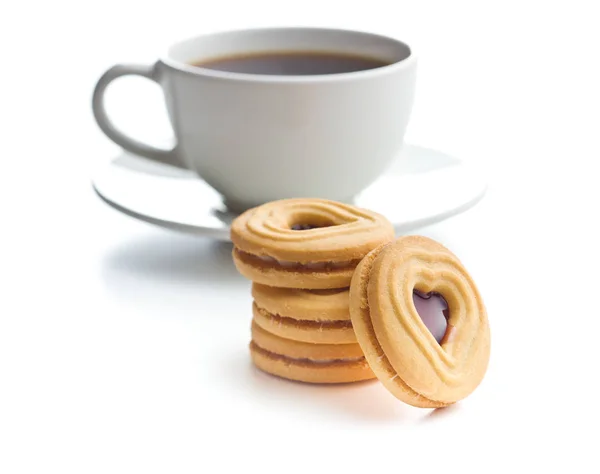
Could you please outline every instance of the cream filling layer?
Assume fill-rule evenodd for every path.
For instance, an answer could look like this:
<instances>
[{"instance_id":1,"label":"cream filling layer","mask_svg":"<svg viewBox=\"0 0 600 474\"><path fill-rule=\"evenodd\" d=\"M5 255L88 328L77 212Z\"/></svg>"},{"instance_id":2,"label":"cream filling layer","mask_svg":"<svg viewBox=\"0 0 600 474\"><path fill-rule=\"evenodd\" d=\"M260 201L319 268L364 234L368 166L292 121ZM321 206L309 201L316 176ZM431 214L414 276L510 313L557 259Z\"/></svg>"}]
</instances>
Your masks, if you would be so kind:
<instances>
[{"instance_id":1,"label":"cream filling layer","mask_svg":"<svg viewBox=\"0 0 600 474\"><path fill-rule=\"evenodd\" d=\"M289 356L276 353L269 351L259 346L256 342L252 341L252 345L258 350L267 354L272 357L277 358L283 359L297 363L306 364L337 364L359 362L365 361L365 356L357 357L326 359L295 358Z\"/></svg>"},{"instance_id":2,"label":"cream filling layer","mask_svg":"<svg viewBox=\"0 0 600 474\"><path fill-rule=\"evenodd\" d=\"M268 319L272 322L279 325L284 324L314 329L352 329L352 322L349 320L332 320L326 321L297 319L268 312L268 311L254 303L259 313L264 317Z\"/></svg>"},{"instance_id":3,"label":"cream filling layer","mask_svg":"<svg viewBox=\"0 0 600 474\"><path fill-rule=\"evenodd\" d=\"M352 268L358 264L358 260L331 261L317 262L308 262L304 263L284 260L279 260L269 256L263 255L256 255L236 249L239 254L245 258L268 264L269 265L278 266L287 269L323 270Z\"/></svg>"}]
</instances>

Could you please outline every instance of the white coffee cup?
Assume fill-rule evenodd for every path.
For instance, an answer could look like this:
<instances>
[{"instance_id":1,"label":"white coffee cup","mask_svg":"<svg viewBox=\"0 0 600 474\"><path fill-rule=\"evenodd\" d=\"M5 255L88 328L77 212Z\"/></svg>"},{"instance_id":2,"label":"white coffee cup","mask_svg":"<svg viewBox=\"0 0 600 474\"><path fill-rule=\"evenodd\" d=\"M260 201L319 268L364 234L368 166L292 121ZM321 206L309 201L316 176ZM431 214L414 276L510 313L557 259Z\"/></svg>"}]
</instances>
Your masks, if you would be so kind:
<instances>
[{"instance_id":1,"label":"white coffee cup","mask_svg":"<svg viewBox=\"0 0 600 474\"><path fill-rule=\"evenodd\" d=\"M413 102L416 76L416 57L405 43L388 37L356 31L314 28L270 28L226 32L196 37L173 45L165 56L152 65L115 65L98 80L93 97L93 110L98 125L107 136L124 149L152 160L192 170L224 196L226 204L232 209L241 210L272 200L290 197L319 197L347 202L382 174L401 149ZM130 138L115 127L108 118L104 104L104 91L114 79L127 75L139 75L157 82L163 89L177 144L172 150L162 150ZM389 65L357 72L300 76L255 74L220 71L191 65L195 63L222 57L283 51L288 52L327 52L365 56L385 61Z\"/></svg>"}]
</instances>

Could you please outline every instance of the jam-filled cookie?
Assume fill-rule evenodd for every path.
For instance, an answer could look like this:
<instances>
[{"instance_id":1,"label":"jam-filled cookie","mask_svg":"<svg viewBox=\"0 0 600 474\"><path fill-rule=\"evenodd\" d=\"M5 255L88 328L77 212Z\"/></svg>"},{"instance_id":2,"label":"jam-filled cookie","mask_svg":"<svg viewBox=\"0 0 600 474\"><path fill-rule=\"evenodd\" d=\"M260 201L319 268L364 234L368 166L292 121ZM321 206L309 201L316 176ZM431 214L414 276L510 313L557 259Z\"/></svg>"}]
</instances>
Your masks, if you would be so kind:
<instances>
[{"instance_id":1,"label":"jam-filled cookie","mask_svg":"<svg viewBox=\"0 0 600 474\"><path fill-rule=\"evenodd\" d=\"M252 326L252 340L250 347L251 356L254 363L257 367L266 372L281 377L293 380L311 383L343 383L361 381L375 378L358 344L314 344L284 339L265 330L253 321Z\"/></svg>"},{"instance_id":2,"label":"jam-filled cookie","mask_svg":"<svg viewBox=\"0 0 600 474\"><path fill-rule=\"evenodd\" d=\"M414 406L435 408L449 405L468 396L482 380L487 368L490 350L490 334L486 311L477 287L457 257L442 245L426 237L408 236L373 250L357 267L350 287L350 313L356 336L374 373L396 397Z\"/></svg>"},{"instance_id":3,"label":"jam-filled cookie","mask_svg":"<svg viewBox=\"0 0 600 474\"><path fill-rule=\"evenodd\" d=\"M393 226L385 217L373 212L337 202L320 199L288 199L268 203L245 212L232 222L231 239L234 245L233 256L235 264L240 273L251 280L270 286L291 288L320 289L348 287L354 270L362 258L370 251L381 244L392 240L394 236Z\"/></svg>"},{"instance_id":4,"label":"jam-filled cookie","mask_svg":"<svg viewBox=\"0 0 600 474\"><path fill-rule=\"evenodd\" d=\"M270 332L281 337L311 343L342 344L357 343L350 318L349 307L349 293L347 289L306 290L270 287L253 282L252 295L254 299L253 309L254 321L260 326Z\"/></svg>"}]
</instances>

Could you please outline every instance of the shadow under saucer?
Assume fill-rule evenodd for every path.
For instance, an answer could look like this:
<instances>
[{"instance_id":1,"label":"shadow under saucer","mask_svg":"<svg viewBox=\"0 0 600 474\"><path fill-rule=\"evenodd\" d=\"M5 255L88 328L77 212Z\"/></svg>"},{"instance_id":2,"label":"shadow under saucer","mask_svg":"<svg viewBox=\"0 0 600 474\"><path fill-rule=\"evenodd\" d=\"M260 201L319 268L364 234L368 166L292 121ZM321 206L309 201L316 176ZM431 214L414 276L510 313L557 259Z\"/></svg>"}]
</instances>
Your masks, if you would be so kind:
<instances>
[{"instance_id":1,"label":"shadow under saucer","mask_svg":"<svg viewBox=\"0 0 600 474\"><path fill-rule=\"evenodd\" d=\"M143 238L123 242L107 254L102 263L102 278L107 289L118 297L129 300L145 307L156 303L157 299L167 299L186 311L199 310L205 306L206 298L220 293L230 298L232 291L248 292L249 283L236 270L231 257L232 244L180 234L159 232Z\"/></svg>"}]
</instances>

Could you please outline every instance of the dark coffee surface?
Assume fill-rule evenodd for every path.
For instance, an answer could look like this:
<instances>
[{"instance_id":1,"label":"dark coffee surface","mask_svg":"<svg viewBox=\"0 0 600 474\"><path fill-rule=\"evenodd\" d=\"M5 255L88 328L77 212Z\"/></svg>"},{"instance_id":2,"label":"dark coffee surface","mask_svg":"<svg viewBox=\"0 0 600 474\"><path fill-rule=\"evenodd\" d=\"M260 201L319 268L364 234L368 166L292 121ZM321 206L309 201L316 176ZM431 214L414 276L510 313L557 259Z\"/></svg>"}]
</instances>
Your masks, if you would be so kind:
<instances>
[{"instance_id":1,"label":"dark coffee surface","mask_svg":"<svg viewBox=\"0 0 600 474\"><path fill-rule=\"evenodd\" d=\"M221 71L240 73L270 75L313 75L334 74L361 71L377 68L388 65L389 63L375 58L364 56L311 51L297 51L292 52L272 52L230 56L194 62L190 65Z\"/></svg>"}]
</instances>

